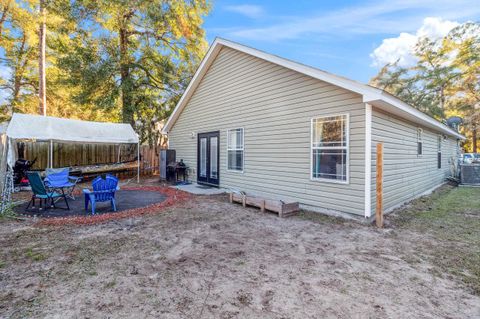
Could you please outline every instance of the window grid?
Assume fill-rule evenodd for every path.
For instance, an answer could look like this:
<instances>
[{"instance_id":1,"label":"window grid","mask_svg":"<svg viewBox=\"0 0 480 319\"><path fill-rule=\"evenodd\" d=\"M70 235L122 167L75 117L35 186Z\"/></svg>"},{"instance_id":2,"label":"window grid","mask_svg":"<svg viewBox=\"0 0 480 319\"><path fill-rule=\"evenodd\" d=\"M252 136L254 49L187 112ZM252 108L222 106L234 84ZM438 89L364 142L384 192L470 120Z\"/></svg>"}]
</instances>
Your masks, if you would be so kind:
<instances>
[{"instance_id":1,"label":"window grid","mask_svg":"<svg viewBox=\"0 0 480 319\"><path fill-rule=\"evenodd\" d=\"M244 128L238 128L234 129L227 130L227 170L237 172L243 172L244 168ZM231 166L231 157L240 155L240 159L236 166ZM231 139L232 134L235 134L235 142L232 146Z\"/></svg>"}]
</instances>

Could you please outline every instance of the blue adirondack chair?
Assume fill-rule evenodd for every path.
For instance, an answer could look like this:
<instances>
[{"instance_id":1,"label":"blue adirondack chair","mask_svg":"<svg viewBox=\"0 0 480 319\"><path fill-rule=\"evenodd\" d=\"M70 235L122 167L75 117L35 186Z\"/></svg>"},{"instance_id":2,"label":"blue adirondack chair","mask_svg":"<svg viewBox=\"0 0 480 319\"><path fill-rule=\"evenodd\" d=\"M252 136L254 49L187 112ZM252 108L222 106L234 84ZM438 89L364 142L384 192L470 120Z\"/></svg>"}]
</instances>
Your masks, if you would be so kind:
<instances>
[{"instance_id":1,"label":"blue adirondack chair","mask_svg":"<svg viewBox=\"0 0 480 319\"><path fill-rule=\"evenodd\" d=\"M44 180L45 185L50 188L55 189L67 189L67 196L71 198L71 199L75 199L73 195L73 192L76 185L81 179L80 177L70 176L70 170L67 166L67 168L53 169L46 169L46 177Z\"/></svg>"},{"instance_id":2,"label":"blue adirondack chair","mask_svg":"<svg viewBox=\"0 0 480 319\"><path fill-rule=\"evenodd\" d=\"M89 202L91 205L92 214L95 214L96 203L110 201L111 205L113 211L116 211L115 192L118 186L118 179L111 175L107 174L105 177L99 176L93 180L92 185L93 191L87 189L83 189L83 192L85 200L85 210L88 210Z\"/></svg>"},{"instance_id":3,"label":"blue adirondack chair","mask_svg":"<svg viewBox=\"0 0 480 319\"><path fill-rule=\"evenodd\" d=\"M42 199L46 208L48 207L47 203L49 202L50 206L56 208L54 199L59 198L64 198L68 210L70 209L65 193L54 192L47 190L38 172L27 172L27 177L33 193L31 201L28 204L27 211L31 204L33 209L35 206L35 200L38 199L40 200L40 211L42 208Z\"/></svg>"}]
</instances>

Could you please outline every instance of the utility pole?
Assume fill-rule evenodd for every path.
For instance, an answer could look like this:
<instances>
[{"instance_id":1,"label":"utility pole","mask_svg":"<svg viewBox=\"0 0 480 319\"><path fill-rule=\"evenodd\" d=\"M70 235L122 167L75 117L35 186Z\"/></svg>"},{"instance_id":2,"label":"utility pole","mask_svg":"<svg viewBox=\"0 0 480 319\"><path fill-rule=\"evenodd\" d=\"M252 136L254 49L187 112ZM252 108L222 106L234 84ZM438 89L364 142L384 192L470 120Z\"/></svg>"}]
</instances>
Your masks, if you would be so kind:
<instances>
[{"instance_id":1,"label":"utility pole","mask_svg":"<svg viewBox=\"0 0 480 319\"><path fill-rule=\"evenodd\" d=\"M45 0L40 0L40 16L39 39L39 114L45 116L47 112L46 95L46 82L45 61L46 39L46 17Z\"/></svg>"}]
</instances>

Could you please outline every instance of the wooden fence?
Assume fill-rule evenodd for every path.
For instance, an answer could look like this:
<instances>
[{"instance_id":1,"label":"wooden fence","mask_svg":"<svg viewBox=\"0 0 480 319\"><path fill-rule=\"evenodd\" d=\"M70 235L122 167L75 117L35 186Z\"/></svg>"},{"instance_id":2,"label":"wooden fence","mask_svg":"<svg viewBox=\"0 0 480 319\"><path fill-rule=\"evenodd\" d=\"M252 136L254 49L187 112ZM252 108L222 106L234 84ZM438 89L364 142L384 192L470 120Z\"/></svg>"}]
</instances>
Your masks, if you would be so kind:
<instances>
[{"instance_id":1,"label":"wooden fence","mask_svg":"<svg viewBox=\"0 0 480 319\"><path fill-rule=\"evenodd\" d=\"M122 145L90 144L73 144L53 143L53 167L93 166L95 165L112 164L119 162L124 162L135 161L137 156L137 145ZM37 159L32 169L45 169L48 165L49 142L25 142L23 143L18 143L19 156L29 160ZM141 175L155 175L159 173L159 148L146 145L140 146L140 165ZM131 174L136 175L136 169L132 170Z\"/></svg>"}]
</instances>

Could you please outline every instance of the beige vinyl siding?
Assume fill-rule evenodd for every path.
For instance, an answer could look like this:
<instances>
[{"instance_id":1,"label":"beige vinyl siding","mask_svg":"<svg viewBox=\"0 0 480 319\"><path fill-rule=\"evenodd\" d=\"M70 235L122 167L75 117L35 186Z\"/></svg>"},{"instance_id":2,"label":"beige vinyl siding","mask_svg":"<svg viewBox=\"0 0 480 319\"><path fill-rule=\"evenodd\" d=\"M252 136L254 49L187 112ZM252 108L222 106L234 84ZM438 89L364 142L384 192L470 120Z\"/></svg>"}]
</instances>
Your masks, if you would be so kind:
<instances>
[{"instance_id":1,"label":"beige vinyl siding","mask_svg":"<svg viewBox=\"0 0 480 319\"><path fill-rule=\"evenodd\" d=\"M169 146L177 151L177 160L183 159L192 170L191 179L196 180L197 134L212 131L220 131L220 186L263 195L274 198L292 199L315 208L333 210L364 215L364 149L365 127L365 106L360 95L238 51L224 47L212 64L183 111L169 133ZM310 180L310 128L312 118L338 114L349 114L350 119L349 172L349 184L343 184ZM244 128L244 173L226 170L226 146L227 129Z\"/></svg>"},{"instance_id":2,"label":"beige vinyl siding","mask_svg":"<svg viewBox=\"0 0 480 319\"><path fill-rule=\"evenodd\" d=\"M378 108L373 108L372 117L372 212L374 215L376 204L376 145L381 141L384 145L384 178L383 191L384 209L389 210L430 190L443 183L450 174L452 161L456 160L457 148L457 140L449 136L445 141L442 134L382 112ZM423 152L422 156L417 156L417 130L420 126L423 130ZM442 138L442 169L437 169L437 139L440 134Z\"/></svg>"}]
</instances>

